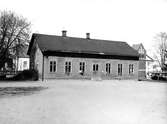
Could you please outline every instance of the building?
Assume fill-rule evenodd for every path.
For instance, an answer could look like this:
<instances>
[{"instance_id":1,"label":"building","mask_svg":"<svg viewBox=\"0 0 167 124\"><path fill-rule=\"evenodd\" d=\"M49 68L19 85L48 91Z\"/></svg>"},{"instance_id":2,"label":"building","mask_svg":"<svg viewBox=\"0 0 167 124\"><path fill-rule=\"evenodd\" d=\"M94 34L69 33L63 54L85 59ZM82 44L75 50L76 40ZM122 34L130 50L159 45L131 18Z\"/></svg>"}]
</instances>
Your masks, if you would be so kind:
<instances>
[{"instance_id":1,"label":"building","mask_svg":"<svg viewBox=\"0 0 167 124\"><path fill-rule=\"evenodd\" d=\"M146 78L146 60L145 62L146 58L146 51L142 43L138 44L135 44L132 46L134 49L138 51L139 55L139 67L138 71L140 71L138 73L139 79L143 79Z\"/></svg>"},{"instance_id":2,"label":"building","mask_svg":"<svg viewBox=\"0 0 167 124\"><path fill-rule=\"evenodd\" d=\"M29 68L29 60L30 62L29 57L27 54L28 49L28 45L26 43L23 47L22 45L22 48L17 50L13 52L13 57L14 55L13 59L13 63L12 61L13 65L13 69L15 72L19 71L28 70Z\"/></svg>"},{"instance_id":3,"label":"building","mask_svg":"<svg viewBox=\"0 0 167 124\"><path fill-rule=\"evenodd\" d=\"M27 54L28 48L26 45L25 48L21 53L20 51L16 60L16 62L17 68L16 66L17 70L18 71L28 70L29 68L30 63L29 65L29 63L30 59L29 61L29 56Z\"/></svg>"},{"instance_id":4,"label":"building","mask_svg":"<svg viewBox=\"0 0 167 124\"><path fill-rule=\"evenodd\" d=\"M24 46L23 48L18 50L17 53L13 50L13 52L12 50L10 56L4 66L1 70L1 71L5 71L13 73L12 72L14 73L18 71L28 70L29 68L29 56L27 54L28 49L28 45L24 45Z\"/></svg>"},{"instance_id":5,"label":"building","mask_svg":"<svg viewBox=\"0 0 167 124\"><path fill-rule=\"evenodd\" d=\"M91 78L98 77L104 79L120 78L127 79L138 79L138 65L139 57L138 52L131 47L125 42L112 41L93 39L91 39L89 33L86 34L86 38L67 37L67 31L62 31L62 36L51 35L37 34L33 34L31 40L28 51L28 55L30 56L30 69L37 69L39 73L39 77L43 79L67 78L78 78L76 79L85 78Z\"/></svg>"},{"instance_id":6,"label":"building","mask_svg":"<svg viewBox=\"0 0 167 124\"><path fill-rule=\"evenodd\" d=\"M148 73L150 72L151 68L150 69L150 64L154 62L154 61L151 57L147 55L146 49L144 47L142 43L138 44L135 44L132 46L134 49L138 51L139 55L139 71L138 69L139 73L138 72L139 79L145 79L146 78Z\"/></svg>"}]
</instances>

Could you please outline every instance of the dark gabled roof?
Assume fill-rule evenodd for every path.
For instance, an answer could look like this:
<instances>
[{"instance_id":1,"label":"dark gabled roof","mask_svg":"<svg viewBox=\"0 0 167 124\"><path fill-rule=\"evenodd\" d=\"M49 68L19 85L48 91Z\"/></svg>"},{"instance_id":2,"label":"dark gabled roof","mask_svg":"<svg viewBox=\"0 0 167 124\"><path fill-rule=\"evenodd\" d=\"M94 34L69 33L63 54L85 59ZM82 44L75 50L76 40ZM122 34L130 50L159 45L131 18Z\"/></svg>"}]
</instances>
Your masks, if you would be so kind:
<instances>
[{"instance_id":1,"label":"dark gabled roof","mask_svg":"<svg viewBox=\"0 0 167 124\"><path fill-rule=\"evenodd\" d=\"M139 57L138 52L131 47L125 42L115 41L104 40L94 39L79 38L73 37L67 37L52 35L37 34L33 34L28 52L28 54L30 54L31 48L35 38L39 47L42 52L49 51L66 52L81 53L98 54L111 55L128 56L132 56Z\"/></svg>"}]
</instances>

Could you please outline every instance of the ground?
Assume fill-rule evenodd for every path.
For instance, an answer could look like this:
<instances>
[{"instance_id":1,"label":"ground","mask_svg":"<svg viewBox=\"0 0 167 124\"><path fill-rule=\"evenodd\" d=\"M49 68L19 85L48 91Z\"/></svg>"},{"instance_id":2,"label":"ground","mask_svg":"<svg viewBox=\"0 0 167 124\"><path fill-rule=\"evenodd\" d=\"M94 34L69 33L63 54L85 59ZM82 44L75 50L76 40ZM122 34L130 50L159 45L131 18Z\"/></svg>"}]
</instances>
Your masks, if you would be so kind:
<instances>
[{"instance_id":1,"label":"ground","mask_svg":"<svg viewBox=\"0 0 167 124\"><path fill-rule=\"evenodd\" d=\"M0 83L0 123L3 124L167 124L167 83L150 82L144 81L120 80L92 81L93 80L48 80L50 81L26 82L14 82L10 83L8 82Z\"/></svg>"}]
</instances>

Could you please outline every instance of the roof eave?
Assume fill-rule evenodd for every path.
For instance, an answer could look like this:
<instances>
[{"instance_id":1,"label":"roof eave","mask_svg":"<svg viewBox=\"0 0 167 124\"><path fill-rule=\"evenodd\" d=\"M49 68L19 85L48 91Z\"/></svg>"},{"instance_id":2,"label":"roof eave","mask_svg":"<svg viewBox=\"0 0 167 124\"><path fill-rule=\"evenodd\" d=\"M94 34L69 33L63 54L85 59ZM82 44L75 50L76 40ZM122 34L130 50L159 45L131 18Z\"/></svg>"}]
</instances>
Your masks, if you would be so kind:
<instances>
[{"instance_id":1,"label":"roof eave","mask_svg":"<svg viewBox=\"0 0 167 124\"><path fill-rule=\"evenodd\" d=\"M27 53L27 55L30 55L32 47L34 43L34 41L36 34L33 33L30 41L29 47Z\"/></svg>"},{"instance_id":2,"label":"roof eave","mask_svg":"<svg viewBox=\"0 0 167 124\"><path fill-rule=\"evenodd\" d=\"M51 52L52 53L56 52L54 53L58 52L67 53L79 53L77 54L81 53L90 54L105 55L110 55L123 56L128 56L135 57L139 57L139 55L137 52L135 56L135 54L131 55L125 55L113 53L100 52L92 51L74 51L60 50L45 50L47 49L43 50L45 49L41 50L42 53Z\"/></svg>"},{"instance_id":3,"label":"roof eave","mask_svg":"<svg viewBox=\"0 0 167 124\"><path fill-rule=\"evenodd\" d=\"M92 58L90 57L95 58L95 57L100 58L105 58L103 59L107 58L110 59L114 58L114 59L118 58L119 59L124 59L125 57L125 60L128 60L127 58L129 58L129 60L134 60L139 60L139 56L131 55L117 55L113 54L115 55L111 54L102 54L88 53L82 53L84 52L80 53L72 52L67 52L53 51L42 51L43 55L46 56L59 56L64 57L68 56L69 57L77 57L88 58Z\"/></svg>"}]
</instances>

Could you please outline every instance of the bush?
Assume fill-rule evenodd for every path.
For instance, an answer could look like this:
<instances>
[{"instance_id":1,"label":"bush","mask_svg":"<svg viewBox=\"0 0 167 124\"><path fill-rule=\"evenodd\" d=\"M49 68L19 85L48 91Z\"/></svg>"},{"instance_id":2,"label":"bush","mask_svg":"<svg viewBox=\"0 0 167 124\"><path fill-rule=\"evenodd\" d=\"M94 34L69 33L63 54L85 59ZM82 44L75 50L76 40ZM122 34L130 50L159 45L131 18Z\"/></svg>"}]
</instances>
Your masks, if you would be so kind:
<instances>
[{"instance_id":1,"label":"bush","mask_svg":"<svg viewBox=\"0 0 167 124\"><path fill-rule=\"evenodd\" d=\"M158 76L156 75L152 75L151 78L153 80L158 80Z\"/></svg>"},{"instance_id":2,"label":"bush","mask_svg":"<svg viewBox=\"0 0 167 124\"><path fill-rule=\"evenodd\" d=\"M0 80L5 80L6 79L6 75L0 75Z\"/></svg>"},{"instance_id":3,"label":"bush","mask_svg":"<svg viewBox=\"0 0 167 124\"><path fill-rule=\"evenodd\" d=\"M12 78L10 79L13 80L18 81L21 80L19 81L24 80L30 80L37 81L39 79L38 75L38 71L33 69L31 70L25 70L19 73Z\"/></svg>"},{"instance_id":4,"label":"bush","mask_svg":"<svg viewBox=\"0 0 167 124\"><path fill-rule=\"evenodd\" d=\"M161 77L160 75L159 80L166 81L167 79L167 78L166 78L162 76Z\"/></svg>"}]
</instances>

